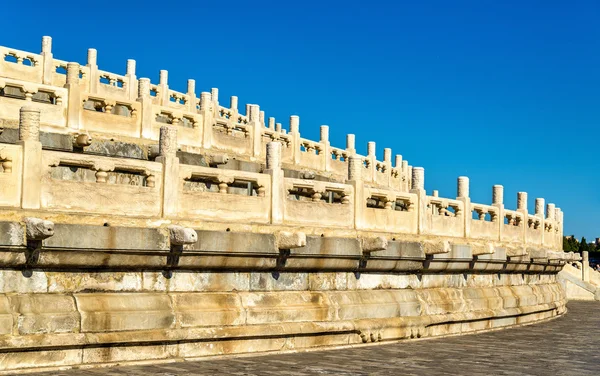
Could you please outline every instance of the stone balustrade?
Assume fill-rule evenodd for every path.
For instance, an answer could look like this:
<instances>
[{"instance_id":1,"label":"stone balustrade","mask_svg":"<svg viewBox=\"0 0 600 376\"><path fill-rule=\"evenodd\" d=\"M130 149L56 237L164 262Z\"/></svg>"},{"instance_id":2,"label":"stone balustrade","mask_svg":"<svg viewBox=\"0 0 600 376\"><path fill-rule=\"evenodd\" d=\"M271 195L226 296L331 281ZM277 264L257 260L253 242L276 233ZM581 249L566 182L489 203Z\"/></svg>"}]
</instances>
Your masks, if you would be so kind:
<instances>
[{"instance_id":1,"label":"stone balustrade","mask_svg":"<svg viewBox=\"0 0 600 376\"><path fill-rule=\"evenodd\" d=\"M277 146L265 174L180 164L176 154L181 127L163 124L160 133L160 156L156 162L141 160L46 150L41 150L38 134L30 137L29 143L39 144L40 153L26 159L24 145L1 144L0 157L3 167L2 202L4 206L21 207L25 205L40 209L100 214L121 213L126 216L145 216L169 218L192 218L199 216L208 221L271 224L297 225L419 235L426 235L505 242L524 248L531 245L559 248L562 243L562 229L561 212L549 204L546 218L530 217L523 208L517 211L505 209L498 186L493 187L495 204L487 205L470 202L468 185L461 176L456 199L425 195L424 187L424 169L413 168L413 188L410 193L397 189L373 186L365 180L363 157L348 157L359 173L355 176L350 168L343 183L282 177L284 147L279 140L270 142L267 146ZM21 111L21 133L30 134L32 129L39 129L40 111L33 120ZM40 165L42 169L30 184L21 185L22 175L28 171L36 171ZM26 204L22 197L29 197L33 202Z\"/></svg>"},{"instance_id":2,"label":"stone balustrade","mask_svg":"<svg viewBox=\"0 0 600 376\"><path fill-rule=\"evenodd\" d=\"M246 105L246 113L242 114L238 108L238 97L232 96L229 107L220 106L217 89L197 94L194 80L188 80L187 93L170 90L167 71L161 70L158 84L152 84L148 78L136 78L136 61L128 59L125 75L99 70L97 63L97 50L88 49L88 59L85 65L54 59L51 50L51 38L43 37L45 52L34 54L0 46L0 119L14 127L18 121L18 109L23 105L21 101L33 101L32 105L43 110L41 129L48 132L68 133L85 132L96 134L96 138L110 139L116 136L138 138L141 145L158 141L160 125L175 124L180 130L179 141L183 149L196 150L217 150L235 155L239 158L263 163L266 142L278 140L284 144L283 161L294 168L312 169L343 180L346 175L348 157L357 153L353 134L344 150L329 145L329 127L322 126L320 141L301 139L298 116L291 116L288 133L273 117L265 125L265 113L256 105ZM397 156L393 165L391 149L384 149L384 161L376 160L374 143L369 143L368 155L364 156L365 166L364 178L366 182L409 192L411 178L408 163ZM255 108L256 116L252 119L251 108Z\"/></svg>"},{"instance_id":3,"label":"stone balustrade","mask_svg":"<svg viewBox=\"0 0 600 376\"><path fill-rule=\"evenodd\" d=\"M96 49L89 49L87 65L53 59L50 37L43 37L41 55L0 47L0 352L0 374L13 374L22 370L175 359L254 352L296 350L322 346L350 346L365 343L474 332L543 321L566 313L566 296L556 274L577 256L562 252L563 212L553 204L536 198L534 213L528 213L527 192L519 192L514 211L500 184L492 187L490 204L471 202L468 177L458 177L456 198L425 191L425 170L384 148L383 161L376 160L376 143L369 141L367 156L357 154L355 135L348 135L345 149L330 146L328 125L321 126L318 142L300 137L300 118L291 115L288 130L254 104L248 104L241 115L237 97L232 97L228 107L220 106L218 89L197 94L194 80L189 80L185 94L169 88L168 71L161 71L158 85L136 75L136 61L128 60L125 76L98 70Z\"/></svg>"}]
</instances>

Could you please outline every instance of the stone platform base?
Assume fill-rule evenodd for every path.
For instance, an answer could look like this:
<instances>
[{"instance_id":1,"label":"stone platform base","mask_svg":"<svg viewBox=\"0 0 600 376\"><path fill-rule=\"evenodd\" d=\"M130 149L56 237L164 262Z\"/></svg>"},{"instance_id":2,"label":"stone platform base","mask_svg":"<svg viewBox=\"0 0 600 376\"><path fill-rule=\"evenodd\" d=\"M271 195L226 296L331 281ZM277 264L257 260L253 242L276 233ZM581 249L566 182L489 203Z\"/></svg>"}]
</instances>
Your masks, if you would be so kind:
<instances>
[{"instance_id":1,"label":"stone platform base","mask_svg":"<svg viewBox=\"0 0 600 376\"><path fill-rule=\"evenodd\" d=\"M0 375L33 370L146 361L152 362L221 355L299 350L322 347L334 347L376 342L476 332L546 320L566 313L564 292L553 275L491 275L437 275L417 277L413 275L386 276L387 283L377 276L379 285L374 290L357 290L190 292L97 292L0 294ZM443 280L446 285L463 284L459 287L430 287ZM410 280L417 281L413 286L396 287ZM392 285L382 290L382 283Z\"/></svg>"}]
</instances>

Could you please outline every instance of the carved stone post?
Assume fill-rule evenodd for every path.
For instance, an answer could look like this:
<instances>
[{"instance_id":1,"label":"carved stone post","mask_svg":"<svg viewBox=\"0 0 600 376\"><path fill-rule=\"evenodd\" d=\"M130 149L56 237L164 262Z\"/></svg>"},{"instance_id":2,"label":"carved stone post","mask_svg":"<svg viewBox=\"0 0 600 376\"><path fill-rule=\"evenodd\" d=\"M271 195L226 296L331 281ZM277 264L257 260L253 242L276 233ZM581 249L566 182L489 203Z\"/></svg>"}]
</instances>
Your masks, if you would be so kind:
<instances>
[{"instance_id":1,"label":"carved stone post","mask_svg":"<svg viewBox=\"0 0 600 376\"><path fill-rule=\"evenodd\" d=\"M169 89L168 82L168 71L166 70L160 70L159 73L159 80L160 100L160 104L163 106L168 106L170 101Z\"/></svg>"},{"instance_id":2,"label":"carved stone post","mask_svg":"<svg viewBox=\"0 0 600 376\"><path fill-rule=\"evenodd\" d=\"M409 165L407 160L403 160L402 162L401 169L402 189L400 189L404 192L409 192L410 188L409 181L408 173L408 169Z\"/></svg>"},{"instance_id":3,"label":"carved stone post","mask_svg":"<svg viewBox=\"0 0 600 376\"><path fill-rule=\"evenodd\" d=\"M589 282L589 275L590 271L589 260L589 255L588 251L583 251L582 254L582 278L584 282Z\"/></svg>"},{"instance_id":4,"label":"carved stone post","mask_svg":"<svg viewBox=\"0 0 600 376\"><path fill-rule=\"evenodd\" d=\"M276 141L267 143L266 158L266 168L265 172L271 176L271 224L279 224L283 223L283 217L285 201L287 195L285 191L284 176L283 171L281 168L281 143Z\"/></svg>"},{"instance_id":5,"label":"carved stone post","mask_svg":"<svg viewBox=\"0 0 600 376\"><path fill-rule=\"evenodd\" d=\"M132 101L136 100L138 96L138 89L136 73L136 61L132 59L127 59L127 66L126 75L128 83L126 88L128 93L129 99Z\"/></svg>"},{"instance_id":6,"label":"carved stone post","mask_svg":"<svg viewBox=\"0 0 600 376\"><path fill-rule=\"evenodd\" d=\"M504 221L505 217L503 199L504 201L504 187L501 185L494 185L492 195L492 205L498 208L497 218L498 224L497 222L498 228L498 239L502 241L503 235L504 225Z\"/></svg>"},{"instance_id":7,"label":"carved stone post","mask_svg":"<svg viewBox=\"0 0 600 376\"><path fill-rule=\"evenodd\" d=\"M543 245L545 240L545 218L544 211L545 203L545 199L541 198L536 198L535 203L535 214L539 219L539 224L537 228L538 229L540 229L541 233L541 245Z\"/></svg>"},{"instance_id":8,"label":"carved stone post","mask_svg":"<svg viewBox=\"0 0 600 376\"><path fill-rule=\"evenodd\" d=\"M331 160L331 155L329 137L329 126L325 125L321 125L320 130L320 139L321 149L319 157L320 157L322 165L322 169L325 171L330 171L331 167L330 168Z\"/></svg>"},{"instance_id":9,"label":"carved stone post","mask_svg":"<svg viewBox=\"0 0 600 376\"><path fill-rule=\"evenodd\" d=\"M349 156L352 156L356 154L355 139L355 135L353 134L347 134L346 139L346 150Z\"/></svg>"},{"instance_id":10,"label":"carved stone post","mask_svg":"<svg viewBox=\"0 0 600 376\"><path fill-rule=\"evenodd\" d=\"M188 101L187 105L188 107L188 111L192 112L197 114L198 110L196 106L196 102L197 100L195 90L195 84L196 84L194 79L188 79L187 84L187 91Z\"/></svg>"},{"instance_id":11,"label":"carved stone post","mask_svg":"<svg viewBox=\"0 0 600 376\"><path fill-rule=\"evenodd\" d=\"M200 107L199 111L203 119L202 134L202 145L205 149L209 149L212 147L213 139L213 129L215 118L216 108L217 108L213 98L213 94L206 92L202 92L200 95L200 102L199 100Z\"/></svg>"},{"instance_id":12,"label":"carved stone post","mask_svg":"<svg viewBox=\"0 0 600 376\"><path fill-rule=\"evenodd\" d=\"M386 177L387 186L391 188L391 181L392 159L392 149L390 148L384 148L383 162L384 164L383 171Z\"/></svg>"},{"instance_id":13,"label":"carved stone post","mask_svg":"<svg viewBox=\"0 0 600 376\"><path fill-rule=\"evenodd\" d=\"M410 192L417 195L417 202L416 204L418 213L417 226L417 233L421 234L426 231L427 201L427 196L425 190L425 179L424 168L420 167L414 167L411 172L412 176L411 181L412 185L411 186Z\"/></svg>"},{"instance_id":14,"label":"carved stone post","mask_svg":"<svg viewBox=\"0 0 600 376\"><path fill-rule=\"evenodd\" d=\"M470 237L470 226L472 218L472 213L470 195L470 182L468 177L464 176L460 176L457 180L457 200L464 202L464 235L466 238Z\"/></svg>"},{"instance_id":15,"label":"carved stone post","mask_svg":"<svg viewBox=\"0 0 600 376\"><path fill-rule=\"evenodd\" d=\"M366 205L365 191L363 173L364 167L362 158L355 155L356 154L351 154L348 158L347 164L348 166L348 183L354 187L354 228L358 229L366 227L365 221L366 219L364 214Z\"/></svg>"},{"instance_id":16,"label":"carved stone post","mask_svg":"<svg viewBox=\"0 0 600 376\"><path fill-rule=\"evenodd\" d=\"M42 83L48 85L52 85L52 80L54 72L53 56L52 51L52 38L49 36L42 36L42 46L41 51L43 70Z\"/></svg>"},{"instance_id":17,"label":"carved stone post","mask_svg":"<svg viewBox=\"0 0 600 376\"><path fill-rule=\"evenodd\" d=\"M402 155L397 154L396 156L395 154L395 161L394 166L396 173L395 177L394 175L395 180L392 188L402 191L402 162L403 158Z\"/></svg>"},{"instance_id":18,"label":"carved stone post","mask_svg":"<svg viewBox=\"0 0 600 376\"><path fill-rule=\"evenodd\" d=\"M252 129L250 133L252 135L253 155L256 159L260 156L262 152L262 126L260 123L260 110L259 106L254 104L248 105L247 116L249 121L249 125Z\"/></svg>"},{"instance_id":19,"label":"carved stone post","mask_svg":"<svg viewBox=\"0 0 600 376\"><path fill-rule=\"evenodd\" d=\"M176 155L178 149L177 138L177 128L172 126L162 126L160 129L159 152L159 157L155 158L157 162L162 163L163 167L162 192L162 217L171 217L177 215L179 202L179 186L180 182L179 169L179 161Z\"/></svg>"},{"instance_id":20,"label":"carved stone post","mask_svg":"<svg viewBox=\"0 0 600 376\"><path fill-rule=\"evenodd\" d=\"M88 87L90 93L97 93L97 89L99 82L98 70L97 61L97 53L96 49L90 48L87 55L87 66L89 69L90 74L89 75L89 83Z\"/></svg>"},{"instance_id":21,"label":"carved stone post","mask_svg":"<svg viewBox=\"0 0 600 376\"><path fill-rule=\"evenodd\" d=\"M152 129L152 124L155 116L153 108L153 101L150 95L150 88L151 86L149 78L140 78L138 82L138 96L137 101L141 103L141 116L139 116L141 138L148 139L155 139Z\"/></svg>"},{"instance_id":22,"label":"carved stone post","mask_svg":"<svg viewBox=\"0 0 600 376\"><path fill-rule=\"evenodd\" d=\"M74 130L82 128L81 123L81 114L83 105L82 101L79 81L80 65L74 62L67 63L67 71L65 88L68 89L67 116L67 125L69 128Z\"/></svg>"},{"instance_id":23,"label":"carved stone post","mask_svg":"<svg viewBox=\"0 0 600 376\"><path fill-rule=\"evenodd\" d=\"M292 146L292 155L295 166L300 164L300 139L301 137L299 129L300 121L298 116L292 115L289 120L289 127Z\"/></svg>"},{"instance_id":24,"label":"carved stone post","mask_svg":"<svg viewBox=\"0 0 600 376\"><path fill-rule=\"evenodd\" d=\"M21 187L22 191L21 198L21 207L24 209L40 209L42 166L42 145L39 138L40 126L40 110L32 107L23 107L20 109L19 130L19 141L16 143L22 147L23 158L22 177Z\"/></svg>"},{"instance_id":25,"label":"carved stone post","mask_svg":"<svg viewBox=\"0 0 600 376\"><path fill-rule=\"evenodd\" d=\"M524 244L526 244L528 240L527 236L528 232L528 208L527 206L528 196L527 192L518 192L517 197L517 211L523 215L523 220L521 221L522 231L522 239Z\"/></svg>"}]
</instances>

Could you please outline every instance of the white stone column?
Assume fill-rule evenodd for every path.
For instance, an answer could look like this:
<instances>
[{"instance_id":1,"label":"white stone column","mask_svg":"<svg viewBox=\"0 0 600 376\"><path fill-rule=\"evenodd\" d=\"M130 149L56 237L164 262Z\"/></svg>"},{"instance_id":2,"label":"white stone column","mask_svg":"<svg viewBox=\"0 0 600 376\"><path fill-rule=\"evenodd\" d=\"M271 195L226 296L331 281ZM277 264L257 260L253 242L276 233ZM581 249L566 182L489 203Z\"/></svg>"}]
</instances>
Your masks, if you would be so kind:
<instances>
[{"instance_id":1,"label":"white stone column","mask_svg":"<svg viewBox=\"0 0 600 376\"><path fill-rule=\"evenodd\" d=\"M545 239L545 216L544 212L545 204L545 199L543 198L536 198L535 203L535 215L539 218L540 222L538 229L541 231L541 245L544 245Z\"/></svg>"},{"instance_id":2,"label":"white stone column","mask_svg":"<svg viewBox=\"0 0 600 376\"><path fill-rule=\"evenodd\" d=\"M40 110L33 107L21 107L20 111L19 126L19 141L16 143L22 147L23 158L21 187L22 191L21 198L21 208L26 209L40 209L41 203L42 160L42 145L40 141Z\"/></svg>"},{"instance_id":3,"label":"white stone column","mask_svg":"<svg viewBox=\"0 0 600 376\"><path fill-rule=\"evenodd\" d=\"M138 82L138 94L137 101L141 103L140 130L141 138L146 139L156 139L156 136L154 136L152 128L152 124L155 119L155 114L153 108L153 101L150 95L150 86L151 86L149 78L140 78Z\"/></svg>"},{"instance_id":4,"label":"white stone column","mask_svg":"<svg viewBox=\"0 0 600 376\"><path fill-rule=\"evenodd\" d=\"M589 277L590 272L589 259L589 255L588 251L583 251L582 254L582 280L585 282L589 282L590 278Z\"/></svg>"},{"instance_id":5,"label":"white stone column","mask_svg":"<svg viewBox=\"0 0 600 376\"><path fill-rule=\"evenodd\" d=\"M249 126L252 128L250 133L252 136L253 154L254 158L259 158L262 152L262 126L260 123L260 109L259 105L253 104L248 105L248 110L247 114L249 122Z\"/></svg>"},{"instance_id":6,"label":"white stone column","mask_svg":"<svg viewBox=\"0 0 600 376\"><path fill-rule=\"evenodd\" d=\"M83 110L83 106L79 82L80 65L75 62L69 62L67 65L66 83L64 87L68 90L67 113L67 127L73 130L77 130L82 128L81 121L81 113Z\"/></svg>"},{"instance_id":7,"label":"white stone column","mask_svg":"<svg viewBox=\"0 0 600 376\"><path fill-rule=\"evenodd\" d=\"M403 159L401 167L402 188L401 190L404 192L409 192L411 188L409 184L410 179L409 178L409 168L408 161Z\"/></svg>"},{"instance_id":8,"label":"white stone column","mask_svg":"<svg viewBox=\"0 0 600 376\"><path fill-rule=\"evenodd\" d=\"M195 90L196 86L195 80L193 79L188 79L187 84L187 94L189 102L187 103L188 107L188 111L192 112L193 113L197 113L198 111L196 103L197 99Z\"/></svg>"},{"instance_id":9,"label":"white stone column","mask_svg":"<svg viewBox=\"0 0 600 376\"><path fill-rule=\"evenodd\" d=\"M462 201L464 205L464 238L470 238L470 231L472 216L472 212L470 196L470 181L468 177L464 176L457 177L457 200Z\"/></svg>"},{"instance_id":10,"label":"white stone column","mask_svg":"<svg viewBox=\"0 0 600 376\"><path fill-rule=\"evenodd\" d=\"M522 231L522 235L523 243L526 244L528 243L528 196L527 192L518 192L517 197L517 211L523 215L523 220L521 221Z\"/></svg>"},{"instance_id":11,"label":"white stone column","mask_svg":"<svg viewBox=\"0 0 600 376\"><path fill-rule=\"evenodd\" d=\"M87 66L89 69L89 85L88 85L90 93L96 94L98 90L99 81L97 61L97 53L96 49L90 48L87 54Z\"/></svg>"},{"instance_id":12,"label":"white stone column","mask_svg":"<svg viewBox=\"0 0 600 376\"><path fill-rule=\"evenodd\" d=\"M134 102L138 96L138 86L136 74L136 61L132 59L127 59L127 65L126 76L128 79L128 84L127 88L129 99Z\"/></svg>"},{"instance_id":13,"label":"white stone column","mask_svg":"<svg viewBox=\"0 0 600 376\"><path fill-rule=\"evenodd\" d=\"M180 183L179 168L179 161L176 155L178 149L177 134L177 127L168 125L160 127L159 152L159 157L155 158L157 162L162 163L163 167L162 192L162 217L166 218L177 216L179 203L179 187Z\"/></svg>"},{"instance_id":14,"label":"white stone column","mask_svg":"<svg viewBox=\"0 0 600 376\"><path fill-rule=\"evenodd\" d=\"M214 93L202 92L200 95L200 102L199 100L200 108L199 112L202 117L202 145L204 149L211 149L213 142L213 128L215 121L216 114L215 110Z\"/></svg>"},{"instance_id":15,"label":"white stone column","mask_svg":"<svg viewBox=\"0 0 600 376\"><path fill-rule=\"evenodd\" d=\"M391 188L392 186L391 176L392 162L392 149L390 148L384 148L384 153L383 160L385 168L384 172L386 177L387 186Z\"/></svg>"},{"instance_id":16,"label":"white stone column","mask_svg":"<svg viewBox=\"0 0 600 376\"><path fill-rule=\"evenodd\" d=\"M369 161L369 181L374 182L376 181L376 161L377 163L376 154L376 143L372 141L371 141L367 143L367 158Z\"/></svg>"},{"instance_id":17,"label":"white stone column","mask_svg":"<svg viewBox=\"0 0 600 376\"><path fill-rule=\"evenodd\" d=\"M504 223L505 218L504 207L504 187L501 185L493 185L492 202L492 206L498 207L497 223L498 227L498 239L503 241Z\"/></svg>"},{"instance_id":18,"label":"white stone column","mask_svg":"<svg viewBox=\"0 0 600 376\"><path fill-rule=\"evenodd\" d=\"M300 140L301 136L300 134L299 127L300 123L299 116L295 115L291 115L289 119L289 130L290 130L289 134L291 138L292 150L292 157L295 165L300 165Z\"/></svg>"},{"instance_id":19,"label":"white stone column","mask_svg":"<svg viewBox=\"0 0 600 376\"><path fill-rule=\"evenodd\" d=\"M346 139L346 150L349 156L352 156L356 154L355 137L355 135L353 134L347 134Z\"/></svg>"},{"instance_id":20,"label":"white stone column","mask_svg":"<svg viewBox=\"0 0 600 376\"><path fill-rule=\"evenodd\" d=\"M325 171L329 171L331 170L330 166L331 162L331 155L329 137L329 126L323 124L320 128L320 142L322 150L319 156L321 160L322 168Z\"/></svg>"},{"instance_id":21,"label":"white stone column","mask_svg":"<svg viewBox=\"0 0 600 376\"><path fill-rule=\"evenodd\" d=\"M362 158L353 154L348 157L347 165L348 164L348 184L352 185L354 193L354 218L353 225L355 229L361 229L367 227L365 221L369 220L365 217L366 201L363 174L364 167Z\"/></svg>"},{"instance_id":22,"label":"white stone column","mask_svg":"<svg viewBox=\"0 0 600 376\"><path fill-rule=\"evenodd\" d=\"M275 141L267 143L266 158L266 168L265 173L271 175L271 224L282 224L284 220L284 211L287 194L285 190L285 183L283 171L281 167L282 160L282 143Z\"/></svg>"},{"instance_id":23,"label":"white stone column","mask_svg":"<svg viewBox=\"0 0 600 376\"><path fill-rule=\"evenodd\" d=\"M425 179L424 168L420 167L409 168L412 176L411 181L411 186L410 193L413 193L417 195L417 209L418 213L417 226L417 233L421 234L427 231L426 227L427 207L427 197L425 189Z\"/></svg>"},{"instance_id":24,"label":"white stone column","mask_svg":"<svg viewBox=\"0 0 600 376\"><path fill-rule=\"evenodd\" d=\"M48 85L52 85L52 80L55 70L52 51L52 38L49 36L42 36L42 46L41 51L43 71L42 81L41 83Z\"/></svg>"}]
</instances>

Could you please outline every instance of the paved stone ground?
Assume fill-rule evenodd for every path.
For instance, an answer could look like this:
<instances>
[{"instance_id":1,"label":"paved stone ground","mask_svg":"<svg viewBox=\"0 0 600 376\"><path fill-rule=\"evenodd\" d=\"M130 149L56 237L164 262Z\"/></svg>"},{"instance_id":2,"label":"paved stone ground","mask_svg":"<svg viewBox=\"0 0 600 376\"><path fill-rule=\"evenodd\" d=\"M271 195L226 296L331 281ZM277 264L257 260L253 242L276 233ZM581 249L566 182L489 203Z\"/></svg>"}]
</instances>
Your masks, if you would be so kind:
<instances>
[{"instance_id":1,"label":"paved stone ground","mask_svg":"<svg viewBox=\"0 0 600 376\"><path fill-rule=\"evenodd\" d=\"M141 366L125 366L119 367L30 374L38 376L74 376L78 375L93 376L157 376L240 375L282 375L289 376L312 375L542 375L600 375L600 302L570 302L567 316L546 323L482 334L433 339L349 349L212 360Z\"/></svg>"}]
</instances>

